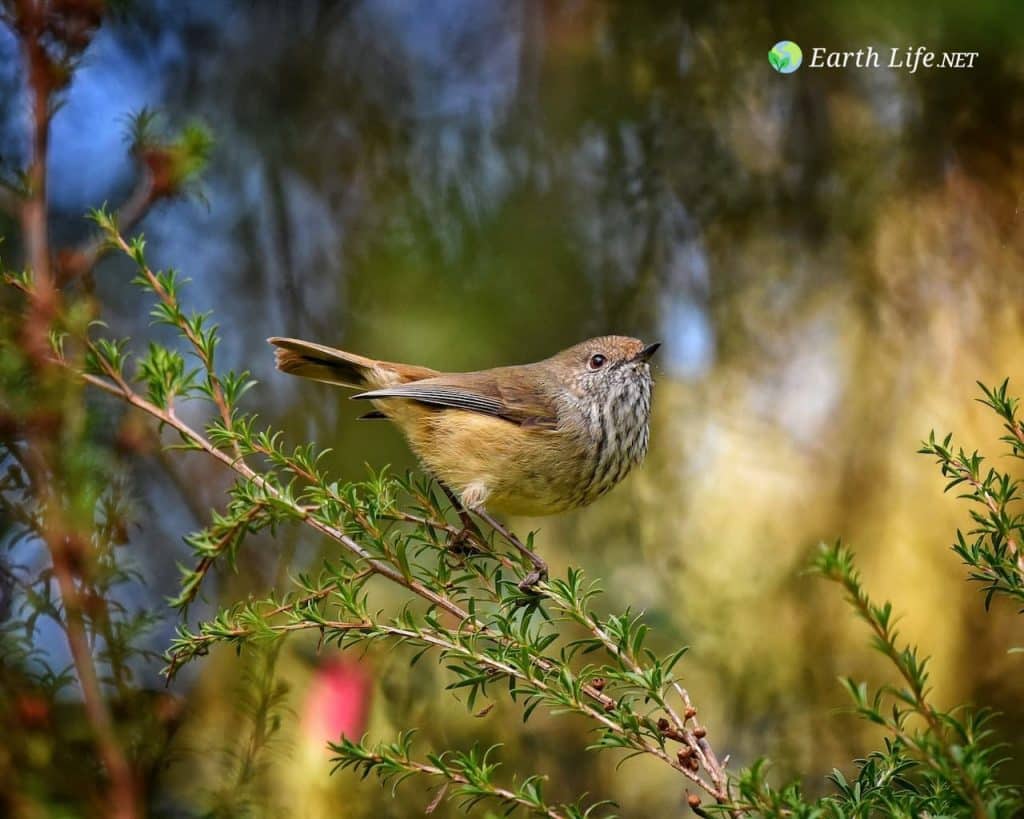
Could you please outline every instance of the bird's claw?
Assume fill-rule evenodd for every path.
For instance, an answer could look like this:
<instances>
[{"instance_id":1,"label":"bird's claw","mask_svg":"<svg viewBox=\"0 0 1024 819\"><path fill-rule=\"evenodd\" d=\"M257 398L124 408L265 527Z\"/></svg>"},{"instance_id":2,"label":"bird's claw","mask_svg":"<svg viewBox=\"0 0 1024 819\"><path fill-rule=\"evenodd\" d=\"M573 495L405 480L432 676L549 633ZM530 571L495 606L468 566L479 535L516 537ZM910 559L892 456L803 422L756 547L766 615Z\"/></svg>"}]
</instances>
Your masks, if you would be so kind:
<instances>
[{"instance_id":1,"label":"bird's claw","mask_svg":"<svg viewBox=\"0 0 1024 819\"><path fill-rule=\"evenodd\" d=\"M473 542L475 533L468 528L464 527L449 540L448 549L454 555L465 556L477 554L481 554L482 550Z\"/></svg>"},{"instance_id":2,"label":"bird's claw","mask_svg":"<svg viewBox=\"0 0 1024 819\"><path fill-rule=\"evenodd\" d=\"M546 565L541 565L534 568L518 585L519 590L526 593L536 593L538 585L548 577L548 570Z\"/></svg>"}]
</instances>

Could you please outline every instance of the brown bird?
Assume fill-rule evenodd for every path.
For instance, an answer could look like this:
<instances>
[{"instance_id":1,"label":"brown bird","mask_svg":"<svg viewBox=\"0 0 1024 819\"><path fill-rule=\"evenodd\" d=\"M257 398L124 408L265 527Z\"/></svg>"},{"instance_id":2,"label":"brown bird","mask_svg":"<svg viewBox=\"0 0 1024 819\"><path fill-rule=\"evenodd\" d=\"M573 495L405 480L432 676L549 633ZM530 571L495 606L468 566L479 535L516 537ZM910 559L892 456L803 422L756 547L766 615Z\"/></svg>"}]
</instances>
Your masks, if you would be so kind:
<instances>
[{"instance_id":1,"label":"brown bird","mask_svg":"<svg viewBox=\"0 0 1024 819\"><path fill-rule=\"evenodd\" d=\"M375 411L364 417L388 419L397 424L426 468L456 494L465 508L528 516L549 515L589 504L619 483L647 452L652 380L648 361L660 345L620 336L605 336L584 341L540 362L465 373L443 373L426 367L375 360L330 347L296 339L274 337L277 368L286 373L363 391L352 398L372 401Z\"/></svg>"}]
</instances>

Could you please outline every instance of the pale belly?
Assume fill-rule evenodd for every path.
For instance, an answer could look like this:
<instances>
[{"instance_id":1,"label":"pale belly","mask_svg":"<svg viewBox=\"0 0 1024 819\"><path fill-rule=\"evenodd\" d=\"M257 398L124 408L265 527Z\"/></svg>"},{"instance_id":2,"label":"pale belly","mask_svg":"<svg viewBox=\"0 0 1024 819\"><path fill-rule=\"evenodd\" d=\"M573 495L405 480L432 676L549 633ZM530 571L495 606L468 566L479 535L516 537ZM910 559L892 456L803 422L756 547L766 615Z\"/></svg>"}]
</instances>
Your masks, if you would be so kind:
<instances>
[{"instance_id":1,"label":"pale belly","mask_svg":"<svg viewBox=\"0 0 1024 819\"><path fill-rule=\"evenodd\" d=\"M554 514L591 503L621 481L646 450L646 424L642 431L643 447L635 446L632 451L598 451L594 442L561 431L524 427L491 416L451 409L439 411L410 406L394 419L406 434L411 446L428 470L455 492L468 508L484 507L489 511L518 516L542 516Z\"/></svg>"}]
</instances>

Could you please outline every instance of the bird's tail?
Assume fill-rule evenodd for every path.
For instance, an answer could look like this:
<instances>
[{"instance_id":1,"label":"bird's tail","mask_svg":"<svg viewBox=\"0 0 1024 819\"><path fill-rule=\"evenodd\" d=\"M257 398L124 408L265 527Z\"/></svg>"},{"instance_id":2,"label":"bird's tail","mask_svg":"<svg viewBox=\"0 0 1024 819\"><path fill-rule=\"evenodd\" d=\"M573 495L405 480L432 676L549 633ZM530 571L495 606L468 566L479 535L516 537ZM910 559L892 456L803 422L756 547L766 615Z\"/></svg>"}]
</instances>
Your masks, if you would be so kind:
<instances>
[{"instance_id":1,"label":"bird's tail","mask_svg":"<svg viewBox=\"0 0 1024 819\"><path fill-rule=\"evenodd\" d=\"M323 345L292 338L271 337L267 341L276 347L275 353L277 368L283 372L318 381L364 390L405 383L435 376L438 372L429 368L375 360Z\"/></svg>"}]
</instances>

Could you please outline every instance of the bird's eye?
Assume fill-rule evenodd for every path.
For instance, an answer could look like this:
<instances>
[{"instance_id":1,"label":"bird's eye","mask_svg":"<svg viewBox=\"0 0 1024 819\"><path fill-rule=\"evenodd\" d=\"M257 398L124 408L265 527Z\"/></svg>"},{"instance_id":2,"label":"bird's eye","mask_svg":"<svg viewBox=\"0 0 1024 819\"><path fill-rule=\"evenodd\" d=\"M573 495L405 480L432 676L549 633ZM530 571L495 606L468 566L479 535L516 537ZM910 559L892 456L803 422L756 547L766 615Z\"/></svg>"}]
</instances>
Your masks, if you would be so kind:
<instances>
[{"instance_id":1,"label":"bird's eye","mask_svg":"<svg viewBox=\"0 0 1024 819\"><path fill-rule=\"evenodd\" d=\"M605 356L600 354L595 354L590 359L588 363L589 369L593 371L599 369L604 366L607 360Z\"/></svg>"}]
</instances>

